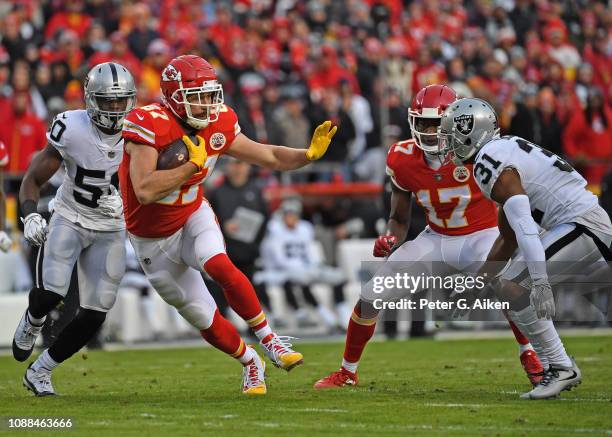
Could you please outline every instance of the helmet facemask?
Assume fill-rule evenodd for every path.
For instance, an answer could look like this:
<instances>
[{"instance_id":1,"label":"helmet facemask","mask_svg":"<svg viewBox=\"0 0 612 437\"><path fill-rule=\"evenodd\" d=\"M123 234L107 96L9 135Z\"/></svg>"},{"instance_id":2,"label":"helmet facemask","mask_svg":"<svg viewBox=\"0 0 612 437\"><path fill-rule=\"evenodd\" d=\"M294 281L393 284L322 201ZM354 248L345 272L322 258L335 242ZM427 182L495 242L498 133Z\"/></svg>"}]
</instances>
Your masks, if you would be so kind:
<instances>
[{"instance_id":1,"label":"helmet facemask","mask_svg":"<svg viewBox=\"0 0 612 437\"><path fill-rule=\"evenodd\" d=\"M419 148L429 154L436 155L440 153L438 146L438 129L441 119L437 109L424 108L421 114L415 111L410 110L408 120L412 135L416 141Z\"/></svg>"},{"instance_id":2,"label":"helmet facemask","mask_svg":"<svg viewBox=\"0 0 612 437\"><path fill-rule=\"evenodd\" d=\"M206 128L209 124L218 120L222 105L224 104L224 99L222 85L215 80L203 82L202 87L183 88L179 88L172 94L171 98L175 104L183 107L185 111L185 122L190 126L196 129L201 129ZM172 110L174 111L173 105L169 105ZM179 114L175 114L179 117L182 118Z\"/></svg>"},{"instance_id":3,"label":"helmet facemask","mask_svg":"<svg viewBox=\"0 0 612 437\"><path fill-rule=\"evenodd\" d=\"M86 105L87 111L93 123L102 128L114 131L121 131L124 119L130 111L134 109L136 100L135 93L131 92L119 93L100 93L90 92L85 95L86 101Z\"/></svg>"},{"instance_id":4,"label":"helmet facemask","mask_svg":"<svg viewBox=\"0 0 612 437\"><path fill-rule=\"evenodd\" d=\"M438 127L438 153L445 154L445 164L451 161L456 165L462 165L476 154L477 151L485 144L491 140L500 136L500 129L498 128L493 131L483 131L480 136L474 141L471 135L467 135L460 133L454 125L449 132L444 131L442 127Z\"/></svg>"},{"instance_id":5,"label":"helmet facemask","mask_svg":"<svg viewBox=\"0 0 612 437\"><path fill-rule=\"evenodd\" d=\"M432 154L439 154L438 143L438 128L440 123L441 117L438 116L434 117L425 117L411 114L409 117L409 123L412 135L421 149L427 153Z\"/></svg>"}]
</instances>

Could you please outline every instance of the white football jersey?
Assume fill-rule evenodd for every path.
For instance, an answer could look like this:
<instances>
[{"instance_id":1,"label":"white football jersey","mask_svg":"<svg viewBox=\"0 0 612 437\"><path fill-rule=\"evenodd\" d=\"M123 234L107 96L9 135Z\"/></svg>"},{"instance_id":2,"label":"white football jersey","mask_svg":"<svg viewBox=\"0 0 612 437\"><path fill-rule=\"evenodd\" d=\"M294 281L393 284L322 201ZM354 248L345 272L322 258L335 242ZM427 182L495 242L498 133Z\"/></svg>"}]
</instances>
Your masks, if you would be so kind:
<instances>
[{"instance_id":1,"label":"white football jersey","mask_svg":"<svg viewBox=\"0 0 612 437\"><path fill-rule=\"evenodd\" d=\"M519 137L503 137L489 142L483 146L476 156L473 173L478 185L484 194L489 198L494 185L501 172L508 167L516 169L520 176L523 188L529 199L533 218L543 229L549 229L558 224L575 222L577 218L598 205L598 198L585 188L587 183L585 179L566 162L553 153Z\"/></svg>"},{"instance_id":2,"label":"white football jersey","mask_svg":"<svg viewBox=\"0 0 612 437\"><path fill-rule=\"evenodd\" d=\"M62 183L56 194L54 206L55 212L87 229L103 231L115 231L125 229L125 222L123 217L116 219L108 217L98 212L98 200L102 195L109 194L111 182L118 184L118 168L122 160L124 142L120 131L115 135L107 135L101 132L94 126L85 110L73 110L58 114L53 121L47 135L48 143L55 147L62 156L65 173Z\"/></svg>"},{"instance_id":3,"label":"white football jersey","mask_svg":"<svg viewBox=\"0 0 612 437\"><path fill-rule=\"evenodd\" d=\"M314 230L312 224L304 220L300 220L293 229L289 228L280 216L272 219L268 224L266 237L262 245L262 256L266 268L271 269L297 269L309 267L319 263L313 247L314 237Z\"/></svg>"}]
</instances>

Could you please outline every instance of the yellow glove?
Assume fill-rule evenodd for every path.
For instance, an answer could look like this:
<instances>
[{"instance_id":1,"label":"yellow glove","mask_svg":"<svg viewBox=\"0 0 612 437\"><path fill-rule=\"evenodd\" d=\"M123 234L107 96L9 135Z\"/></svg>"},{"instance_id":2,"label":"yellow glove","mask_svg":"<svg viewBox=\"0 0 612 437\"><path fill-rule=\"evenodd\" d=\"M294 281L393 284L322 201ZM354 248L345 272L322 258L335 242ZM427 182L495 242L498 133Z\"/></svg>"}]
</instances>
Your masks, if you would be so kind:
<instances>
[{"instance_id":1,"label":"yellow glove","mask_svg":"<svg viewBox=\"0 0 612 437\"><path fill-rule=\"evenodd\" d=\"M326 152L333 137L337 130L337 126L332 127L331 121L326 121L319 125L315 130L309 147L306 152L307 159L312 161L320 159Z\"/></svg>"},{"instance_id":2,"label":"yellow glove","mask_svg":"<svg viewBox=\"0 0 612 437\"><path fill-rule=\"evenodd\" d=\"M183 135L182 139L187 147L189 154L189 161L196 165L199 171L201 171L207 158L207 154L205 146L205 140L200 136L196 136L199 145L195 145L191 139L187 135Z\"/></svg>"}]
</instances>

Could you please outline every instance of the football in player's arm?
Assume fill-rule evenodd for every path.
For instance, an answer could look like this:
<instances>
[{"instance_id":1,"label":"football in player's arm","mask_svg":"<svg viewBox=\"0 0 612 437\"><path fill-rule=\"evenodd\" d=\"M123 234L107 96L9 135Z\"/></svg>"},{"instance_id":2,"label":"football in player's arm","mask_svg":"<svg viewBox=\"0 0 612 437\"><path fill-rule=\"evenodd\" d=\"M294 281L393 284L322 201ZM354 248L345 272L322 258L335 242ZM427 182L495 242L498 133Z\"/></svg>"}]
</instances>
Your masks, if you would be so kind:
<instances>
[{"instance_id":1,"label":"football in player's arm","mask_svg":"<svg viewBox=\"0 0 612 437\"><path fill-rule=\"evenodd\" d=\"M328 121L317 127L307 151L255 142L242 134L235 112L224 103L222 87L212 66L204 59L194 55L182 55L169 62L161 76L162 104L154 104L135 109L125 120L123 134L126 145L119 176L124 201L126 225L133 246L141 262L143 270L162 298L177 308L188 322L198 329L205 340L243 365L242 393L262 395L267 392L263 362L253 348L246 345L234 326L220 314L202 279L203 271L220 285L230 306L250 327L268 358L278 367L287 371L303 363L303 355L291 349L291 344L271 330L252 284L227 256L223 238L209 203L204 200L202 184L212 171L219 157L225 153L242 161L278 170L297 169L324 155L337 129ZM164 253L158 253L160 240L164 242ZM159 270L173 273L160 278Z\"/></svg>"},{"instance_id":2,"label":"football in player's arm","mask_svg":"<svg viewBox=\"0 0 612 437\"><path fill-rule=\"evenodd\" d=\"M194 143L187 135L182 138L189 152L189 161L173 170L157 170L157 161L159 154L156 149L130 141L126 145L126 152L131 155L130 168L130 174L135 193L140 203L146 205L162 199L186 182L193 176L201 171L207 158L205 140L197 135L198 144ZM338 127L331 127L331 122L327 121L317 127L307 150L296 149L287 147L259 143L250 139L240 132L225 152L229 155L244 162L282 171L298 169L322 157L325 153Z\"/></svg>"}]
</instances>

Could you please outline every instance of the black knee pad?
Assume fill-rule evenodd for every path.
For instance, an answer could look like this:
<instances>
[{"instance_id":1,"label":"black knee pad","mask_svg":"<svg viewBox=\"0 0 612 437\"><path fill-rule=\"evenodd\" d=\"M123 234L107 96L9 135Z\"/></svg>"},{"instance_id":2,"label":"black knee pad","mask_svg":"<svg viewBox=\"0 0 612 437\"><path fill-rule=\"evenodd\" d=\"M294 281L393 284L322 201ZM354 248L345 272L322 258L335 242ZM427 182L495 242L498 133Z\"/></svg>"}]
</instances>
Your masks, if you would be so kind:
<instances>
[{"instance_id":1,"label":"black knee pad","mask_svg":"<svg viewBox=\"0 0 612 437\"><path fill-rule=\"evenodd\" d=\"M54 292L35 287L30 290L29 298L28 310L34 318L41 318L45 316L62 301L63 297L60 295Z\"/></svg>"},{"instance_id":2,"label":"black knee pad","mask_svg":"<svg viewBox=\"0 0 612 437\"><path fill-rule=\"evenodd\" d=\"M78 312L74 320L79 320L84 324L99 327L104 323L107 313L108 312L104 312L80 307Z\"/></svg>"},{"instance_id":3,"label":"black knee pad","mask_svg":"<svg viewBox=\"0 0 612 437\"><path fill-rule=\"evenodd\" d=\"M62 330L57 339L49 349L50 356L57 362L63 362L77 352L92 339L106 319L106 312L87 309L81 307L73 320Z\"/></svg>"}]
</instances>

